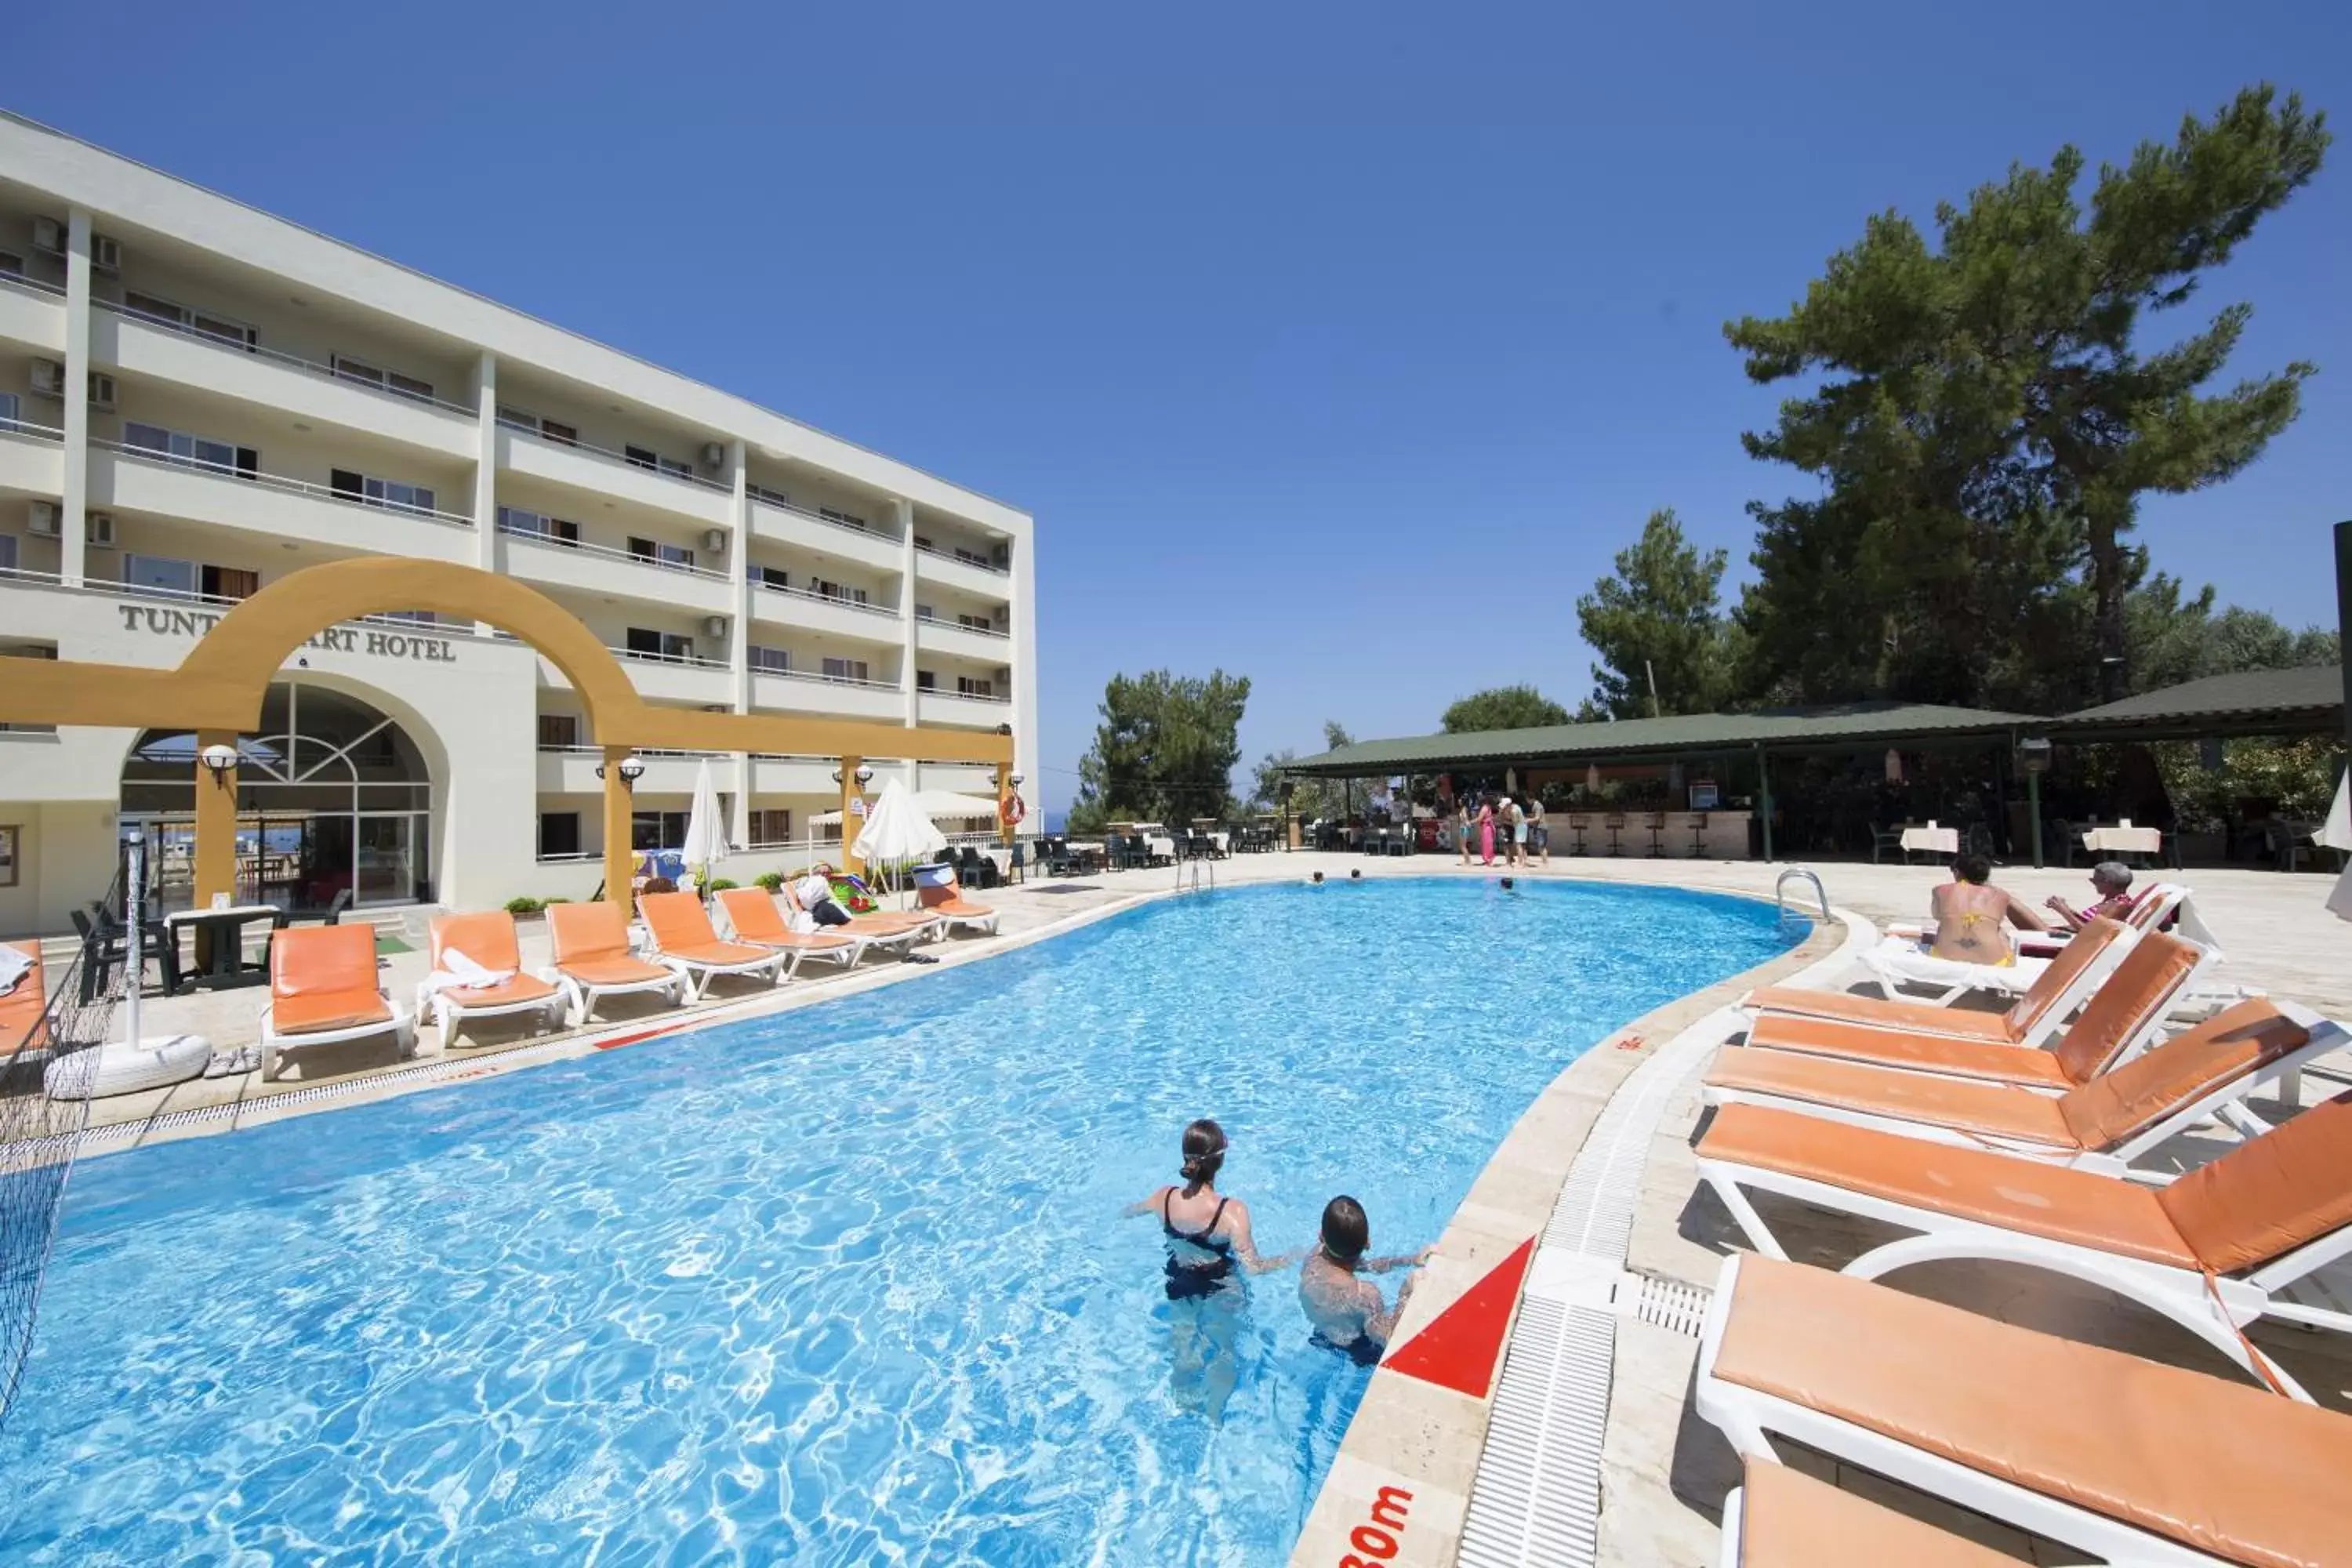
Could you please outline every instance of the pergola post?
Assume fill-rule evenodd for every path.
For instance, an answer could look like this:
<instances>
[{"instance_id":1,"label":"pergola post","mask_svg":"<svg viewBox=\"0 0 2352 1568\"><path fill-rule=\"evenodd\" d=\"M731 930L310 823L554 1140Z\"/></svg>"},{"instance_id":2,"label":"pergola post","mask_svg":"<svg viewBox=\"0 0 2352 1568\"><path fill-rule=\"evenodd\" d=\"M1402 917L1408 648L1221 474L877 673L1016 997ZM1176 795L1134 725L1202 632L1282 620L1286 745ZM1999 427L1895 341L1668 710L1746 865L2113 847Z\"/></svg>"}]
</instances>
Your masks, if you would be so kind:
<instances>
[{"instance_id":1,"label":"pergola post","mask_svg":"<svg viewBox=\"0 0 2352 1568\"><path fill-rule=\"evenodd\" d=\"M1769 773L1769 753L1759 744L1755 752L1759 772L1758 801L1761 829L1761 845L1764 862L1769 865L1774 858L1772 818L1772 803Z\"/></svg>"},{"instance_id":2,"label":"pergola post","mask_svg":"<svg viewBox=\"0 0 2352 1568\"><path fill-rule=\"evenodd\" d=\"M995 772L1000 842L1008 847L1014 843L1016 826L1011 821L1008 805L1015 790L1011 778L1013 769L1010 761L998 763Z\"/></svg>"},{"instance_id":3,"label":"pergola post","mask_svg":"<svg viewBox=\"0 0 2352 1568\"><path fill-rule=\"evenodd\" d=\"M604 876L605 900L618 904L625 915L633 910L635 862L631 784L621 764L632 754L630 747L604 744L603 750L602 783L603 797Z\"/></svg>"},{"instance_id":4,"label":"pergola post","mask_svg":"<svg viewBox=\"0 0 2352 1568\"><path fill-rule=\"evenodd\" d=\"M840 782L843 870L848 875L862 876L865 865L855 854L853 847L862 820L863 795L856 774L863 763L863 757L845 754L840 760L838 776ZM853 813L853 805L860 808Z\"/></svg>"},{"instance_id":5,"label":"pergola post","mask_svg":"<svg viewBox=\"0 0 2352 1568\"><path fill-rule=\"evenodd\" d=\"M193 871L194 908L208 908L215 896L233 897L235 891L236 803L238 769L233 764L215 774L203 759L207 749L222 745L235 752L237 737L231 731L200 729L194 737L196 756L192 763L195 776L194 845ZM144 889L133 889L131 895L133 905Z\"/></svg>"}]
</instances>

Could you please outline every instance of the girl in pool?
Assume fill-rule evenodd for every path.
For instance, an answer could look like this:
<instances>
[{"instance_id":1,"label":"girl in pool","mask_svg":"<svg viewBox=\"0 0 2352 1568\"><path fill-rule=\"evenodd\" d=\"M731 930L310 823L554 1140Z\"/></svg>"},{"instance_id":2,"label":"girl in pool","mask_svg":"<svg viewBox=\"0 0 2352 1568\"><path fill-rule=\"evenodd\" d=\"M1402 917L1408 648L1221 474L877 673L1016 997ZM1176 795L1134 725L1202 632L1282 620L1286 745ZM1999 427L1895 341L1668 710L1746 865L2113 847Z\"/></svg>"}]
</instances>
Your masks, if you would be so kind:
<instances>
[{"instance_id":1,"label":"girl in pool","mask_svg":"<svg viewBox=\"0 0 2352 1568\"><path fill-rule=\"evenodd\" d=\"M1416 1268L1429 1258L1430 1247L1410 1256L1368 1258L1369 1222L1361 1205L1350 1195L1333 1198L1323 1212L1319 1243L1302 1268L1299 1291L1302 1309L1313 1328L1312 1342L1344 1352L1364 1366L1377 1363L1413 1289L1417 1273L1404 1279L1392 1308L1387 1305L1379 1288L1357 1276L1401 1268Z\"/></svg>"},{"instance_id":2,"label":"girl in pool","mask_svg":"<svg viewBox=\"0 0 2352 1568\"><path fill-rule=\"evenodd\" d=\"M1218 1193L1214 1184L1229 1145L1219 1123L1203 1118L1186 1127L1181 1141L1181 1184L1164 1185L1124 1212L1129 1215L1155 1215L1160 1219L1166 1248L1165 1279L1174 1362L1173 1389L1181 1402L1199 1407L1213 1420L1220 1416L1238 1373L1235 1352L1244 1297L1239 1275L1268 1272L1295 1261L1293 1254L1262 1259L1255 1251L1247 1203Z\"/></svg>"}]
</instances>

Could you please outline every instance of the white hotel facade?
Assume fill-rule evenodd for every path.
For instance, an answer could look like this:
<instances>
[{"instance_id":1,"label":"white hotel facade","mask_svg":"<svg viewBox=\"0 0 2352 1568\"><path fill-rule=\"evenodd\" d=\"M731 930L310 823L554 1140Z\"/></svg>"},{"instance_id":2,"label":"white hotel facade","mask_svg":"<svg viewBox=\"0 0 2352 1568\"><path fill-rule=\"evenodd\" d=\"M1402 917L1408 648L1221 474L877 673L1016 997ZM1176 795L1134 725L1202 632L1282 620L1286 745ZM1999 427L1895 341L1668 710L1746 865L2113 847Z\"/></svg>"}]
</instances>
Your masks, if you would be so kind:
<instances>
[{"instance_id":1,"label":"white hotel facade","mask_svg":"<svg viewBox=\"0 0 2352 1568\"><path fill-rule=\"evenodd\" d=\"M643 698L659 705L1013 731L1017 769L1036 777L1033 519L1021 511L752 405L31 122L0 113L0 655L173 667L230 605L301 566L373 553L453 562L503 574L555 599L614 650ZM519 895L587 897L602 876L599 761L583 706L552 663L488 627L418 615L324 632L283 669L239 772L239 873L274 900L313 904L347 887L360 905L419 901L482 908ZM184 731L0 728L0 936L55 931L105 887L122 826L149 826L175 865L193 820L192 744ZM711 761L737 846L719 873L740 879L804 858L813 816L839 805L832 758L730 754ZM635 842L676 847L700 759L651 754L635 789ZM992 770L876 758L877 779L992 797Z\"/></svg>"}]
</instances>

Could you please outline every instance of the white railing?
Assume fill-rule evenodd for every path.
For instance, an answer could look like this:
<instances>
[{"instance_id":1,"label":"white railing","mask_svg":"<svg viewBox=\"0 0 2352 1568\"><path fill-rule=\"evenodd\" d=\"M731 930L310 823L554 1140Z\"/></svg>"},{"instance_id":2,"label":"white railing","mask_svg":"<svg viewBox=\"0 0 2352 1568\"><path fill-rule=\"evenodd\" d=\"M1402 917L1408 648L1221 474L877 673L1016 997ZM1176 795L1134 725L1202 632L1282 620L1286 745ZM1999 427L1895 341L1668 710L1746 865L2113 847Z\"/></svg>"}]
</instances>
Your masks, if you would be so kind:
<instances>
[{"instance_id":1,"label":"white railing","mask_svg":"<svg viewBox=\"0 0 2352 1568\"><path fill-rule=\"evenodd\" d=\"M922 689L922 696L950 699L957 700L1003 705L1009 705L1012 700L1010 695L979 694L935 687Z\"/></svg>"},{"instance_id":2,"label":"white railing","mask_svg":"<svg viewBox=\"0 0 2352 1568\"><path fill-rule=\"evenodd\" d=\"M577 850L577 851L551 854L542 853L536 855L536 862L541 864L562 864L594 862L603 859L601 851Z\"/></svg>"},{"instance_id":3,"label":"white railing","mask_svg":"<svg viewBox=\"0 0 2352 1568\"><path fill-rule=\"evenodd\" d=\"M727 574L711 568L669 561L625 550L577 540L566 539L502 522L498 529L503 536L554 550L574 552L722 583L730 581Z\"/></svg>"},{"instance_id":4,"label":"white railing","mask_svg":"<svg viewBox=\"0 0 2352 1568\"><path fill-rule=\"evenodd\" d=\"M823 515L815 510L759 495L753 495L751 499L756 504L848 532L891 544L898 543L898 536L872 526L846 522Z\"/></svg>"},{"instance_id":5,"label":"white railing","mask_svg":"<svg viewBox=\"0 0 2352 1568\"><path fill-rule=\"evenodd\" d=\"M698 656L634 650L624 647L609 647L608 651L621 658L636 661L724 671L732 668L728 662Z\"/></svg>"},{"instance_id":6,"label":"white railing","mask_svg":"<svg viewBox=\"0 0 2352 1568\"><path fill-rule=\"evenodd\" d=\"M194 325L111 301L93 299L92 305L111 313L230 352L253 356L307 374L411 403L432 406L470 418L477 413L475 407L429 395L411 392L327 364L203 330Z\"/></svg>"},{"instance_id":7,"label":"white railing","mask_svg":"<svg viewBox=\"0 0 2352 1568\"><path fill-rule=\"evenodd\" d=\"M754 585L768 593L788 595L864 613L896 621L899 612L893 606L878 605L839 595L824 594L810 589L776 585L754 579Z\"/></svg>"},{"instance_id":8,"label":"white railing","mask_svg":"<svg viewBox=\"0 0 2352 1568\"><path fill-rule=\"evenodd\" d=\"M879 680L798 669L778 669L755 667L753 674L779 679L897 692L904 689L900 682Z\"/></svg>"},{"instance_id":9,"label":"white railing","mask_svg":"<svg viewBox=\"0 0 2352 1568\"><path fill-rule=\"evenodd\" d=\"M917 619L921 624L979 636L1009 641L1009 632L998 630L988 626L977 626L935 616L918 616Z\"/></svg>"},{"instance_id":10,"label":"white railing","mask_svg":"<svg viewBox=\"0 0 2352 1568\"><path fill-rule=\"evenodd\" d=\"M698 759L707 758L723 758L733 754L718 751L665 748L632 747L632 753L643 757ZM556 744L541 743L536 749L542 754L582 755L602 758L604 749L601 745L582 743Z\"/></svg>"},{"instance_id":11,"label":"white railing","mask_svg":"<svg viewBox=\"0 0 2352 1568\"><path fill-rule=\"evenodd\" d=\"M67 585L61 574L19 567L0 569L0 581L17 581L112 598L125 598L210 609L230 609L242 603L242 599L149 584L88 579L79 585ZM425 621L412 614L379 613L358 616L341 624L383 626L480 640L517 641L511 635L496 631L485 637L471 621L437 619Z\"/></svg>"},{"instance_id":12,"label":"white railing","mask_svg":"<svg viewBox=\"0 0 2352 1568\"><path fill-rule=\"evenodd\" d=\"M919 544L915 547L918 553L971 567L999 575L1010 575L1010 567L996 565L984 560L974 560L949 550L942 550L934 545Z\"/></svg>"},{"instance_id":13,"label":"white railing","mask_svg":"<svg viewBox=\"0 0 2352 1568\"><path fill-rule=\"evenodd\" d=\"M551 436L536 426L503 418L498 420L500 428L528 436L547 445L573 449L643 471L687 483L721 495L732 496L732 484L709 479L687 469L664 464L657 458L649 461L573 437Z\"/></svg>"},{"instance_id":14,"label":"white railing","mask_svg":"<svg viewBox=\"0 0 2352 1568\"><path fill-rule=\"evenodd\" d=\"M38 439L62 441L64 433L61 429L16 418L0 417L0 432L17 434Z\"/></svg>"},{"instance_id":15,"label":"white railing","mask_svg":"<svg viewBox=\"0 0 2352 1568\"><path fill-rule=\"evenodd\" d=\"M89 446L139 460L187 470L277 490L454 527L471 528L475 524L471 516L355 495L329 485L264 472L248 472L233 467L119 441L92 438Z\"/></svg>"},{"instance_id":16,"label":"white railing","mask_svg":"<svg viewBox=\"0 0 2352 1568\"><path fill-rule=\"evenodd\" d=\"M63 286L49 283L20 273L0 272L0 286L10 287L46 298L63 299L67 293Z\"/></svg>"}]
</instances>

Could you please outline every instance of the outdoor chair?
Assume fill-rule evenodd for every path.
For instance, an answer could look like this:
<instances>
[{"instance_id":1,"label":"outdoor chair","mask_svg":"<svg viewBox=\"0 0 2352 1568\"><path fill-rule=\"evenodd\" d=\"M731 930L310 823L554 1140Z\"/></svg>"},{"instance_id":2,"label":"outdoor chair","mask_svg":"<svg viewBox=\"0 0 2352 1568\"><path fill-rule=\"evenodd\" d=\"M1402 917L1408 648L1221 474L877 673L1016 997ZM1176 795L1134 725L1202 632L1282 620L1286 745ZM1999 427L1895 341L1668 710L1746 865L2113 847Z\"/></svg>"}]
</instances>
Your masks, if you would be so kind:
<instances>
[{"instance_id":1,"label":"outdoor chair","mask_svg":"<svg viewBox=\"0 0 2352 1568\"><path fill-rule=\"evenodd\" d=\"M2287 872L2297 869L2306 858L2312 857L2316 847L2308 830L2286 822L2273 821L2263 824L2264 848L2273 857L2276 870Z\"/></svg>"},{"instance_id":2,"label":"outdoor chair","mask_svg":"<svg viewBox=\"0 0 2352 1568\"><path fill-rule=\"evenodd\" d=\"M6 943L26 956L30 965L13 988L0 996L0 1061L13 1061L21 1054L48 1046L46 1020L47 1003L44 962L37 940Z\"/></svg>"},{"instance_id":3,"label":"outdoor chair","mask_svg":"<svg viewBox=\"0 0 2352 1568\"><path fill-rule=\"evenodd\" d=\"M689 999L700 999L714 978L723 975L760 978L769 984L781 984L797 966L799 954L719 939L697 894L681 891L648 895L640 900L639 910L658 961L689 978Z\"/></svg>"},{"instance_id":4,"label":"outdoor chair","mask_svg":"<svg viewBox=\"0 0 2352 1568\"><path fill-rule=\"evenodd\" d=\"M1010 847L1009 861L1006 875L1008 882L1025 883L1026 863L1025 845L1016 838Z\"/></svg>"},{"instance_id":5,"label":"outdoor chair","mask_svg":"<svg viewBox=\"0 0 2352 1568\"><path fill-rule=\"evenodd\" d=\"M716 896L733 941L791 954L791 964L785 978L795 974L799 963L809 957L821 957L843 968L855 966L870 943L870 938L849 934L846 927L822 928L813 932L793 931L785 922L776 900L758 887L724 889Z\"/></svg>"},{"instance_id":6,"label":"outdoor chair","mask_svg":"<svg viewBox=\"0 0 2352 1568\"><path fill-rule=\"evenodd\" d=\"M673 1005L684 999L688 980L677 969L640 959L631 952L627 917L616 903L596 900L584 903L551 905L545 911L556 982L572 998L575 1026L588 1021L601 995L656 991L666 993Z\"/></svg>"},{"instance_id":7,"label":"outdoor chair","mask_svg":"<svg viewBox=\"0 0 2352 1568\"><path fill-rule=\"evenodd\" d=\"M1703 858L1706 853L1706 841L1708 816L1704 812L1691 813L1691 857L1695 858Z\"/></svg>"},{"instance_id":8,"label":"outdoor chair","mask_svg":"<svg viewBox=\"0 0 2352 1568\"><path fill-rule=\"evenodd\" d=\"M1903 850L1901 842L1905 828L1899 826L1879 826L1872 828L1872 864L1880 864L1884 853L1890 850L1901 855L1905 863L1908 863L1908 854Z\"/></svg>"},{"instance_id":9,"label":"outdoor chair","mask_svg":"<svg viewBox=\"0 0 2352 1568\"><path fill-rule=\"evenodd\" d=\"M950 868L938 883L917 877L917 900L921 910L945 921L949 931L966 928L983 935L995 935L1000 914L994 909L969 902Z\"/></svg>"},{"instance_id":10,"label":"outdoor chair","mask_svg":"<svg viewBox=\"0 0 2352 1568\"><path fill-rule=\"evenodd\" d=\"M1622 856L1621 836L1626 825L1626 818L1622 813L1612 813L1605 817L1604 824L1610 837L1610 854L1612 858Z\"/></svg>"},{"instance_id":11,"label":"outdoor chair","mask_svg":"<svg viewBox=\"0 0 2352 1568\"><path fill-rule=\"evenodd\" d=\"M1572 857L1581 858L1589 854L1586 838L1591 821L1589 816L1571 814L1567 820L1572 838L1570 852Z\"/></svg>"},{"instance_id":12,"label":"outdoor chair","mask_svg":"<svg viewBox=\"0 0 2352 1568\"><path fill-rule=\"evenodd\" d=\"M568 1011L569 994L546 977L523 973L514 916L501 910L434 917L429 923L430 973L416 987L416 1012L420 1020L438 1023L445 1047L468 1016L498 1016L537 1011L551 1025Z\"/></svg>"},{"instance_id":13,"label":"outdoor chair","mask_svg":"<svg viewBox=\"0 0 2352 1568\"><path fill-rule=\"evenodd\" d=\"M1649 813L1646 825L1650 837L1650 858L1663 858L1664 853L1664 836L1667 826L1666 813L1661 810Z\"/></svg>"},{"instance_id":14,"label":"outdoor chair","mask_svg":"<svg viewBox=\"0 0 2352 1568\"><path fill-rule=\"evenodd\" d=\"M1048 876L1057 879L1066 879L1073 875L1074 864L1066 839L1055 837L1040 840L1040 852Z\"/></svg>"},{"instance_id":15,"label":"outdoor chair","mask_svg":"<svg viewBox=\"0 0 2352 1568\"><path fill-rule=\"evenodd\" d=\"M272 1079L289 1049L391 1033L404 1059L415 1054L415 1025L409 1013L380 992L374 931L371 926L290 928L271 943L269 967L270 1000L261 1013L262 1080Z\"/></svg>"},{"instance_id":16,"label":"outdoor chair","mask_svg":"<svg viewBox=\"0 0 2352 1568\"><path fill-rule=\"evenodd\" d=\"M1000 878L993 862L974 847L966 844L956 854L955 873L959 881L979 889L999 886Z\"/></svg>"}]
</instances>

